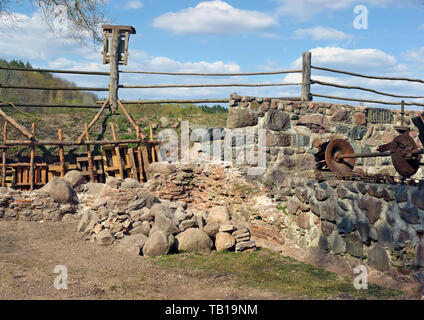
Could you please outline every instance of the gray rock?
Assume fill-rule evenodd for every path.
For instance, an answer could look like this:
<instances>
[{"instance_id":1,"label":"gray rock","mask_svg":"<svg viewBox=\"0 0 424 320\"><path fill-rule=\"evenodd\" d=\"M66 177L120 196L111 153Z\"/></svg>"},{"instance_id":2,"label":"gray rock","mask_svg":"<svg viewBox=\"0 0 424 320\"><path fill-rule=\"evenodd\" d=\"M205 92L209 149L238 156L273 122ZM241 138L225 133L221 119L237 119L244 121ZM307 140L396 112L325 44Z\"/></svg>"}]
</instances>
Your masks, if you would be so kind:
<instances>
[{"instance_id":1,"label":"gray rock","mask_svg":"<svg viewBox=\"0 0 424 320\"><path fill-rule=\"evenodd\" d=\"M326 237L322 236L321 235L318 242L318 246L320 249L321 250L325 252L329 252L330 250L328 240Z\"/></svg>"},{"instance_id":2,"label":"gray rock","mask_svg":"<svg viewBox=\"0 0 424 320\"><path fill-rule=\"evenodd\" d=\"M346 251L353 256L359 258L365 258L362 241L361 240L359 236L355 233L350 233L352 234L347 235L345 239L346 241Z\"/></svg>"},{"instance_id":3,"label":"gray rock","mask_svg":"<svg viewBox=\"0 0 424 320\"><path fill-rule=\"evenodd\" d=\"M357 229L360 235L361 240L364 244L369 245L370 243L370 227L368 223L364 222L358 222L357 225Z\"/></svg>"},{"instance_id":4,"label":"gray rock","mask_svg":"<svg viewBox=\"0 0 424 320\"><path fill-rule=\"evenodd\" d=\"M399 206L399 210L401 218L407 222L411 224L418 224L419 222L419 213L417 207L416 207L409 203L405 203L407 204L400 204Z\"/></svg>"},{"instance_id":5,"label":"gray rock","mask_svg":"<svg viewBox=\"0 0 424 320\"><path fill-rule=\"evenodd\" d=\"M176 172L176 168L175 164L173 164L166 162L157 162L149 164L149 170L150 174L161 174L168 175Z\"/></svg>"},{"instance_id":6,"label":"gray rock","mask_svg":"<svg viewBox=\"0 0 424 320\"><path fill-rule=\"evenodd\" d=\"M178 227L177 227L174 222L174 218L171 209L161 204L154 204L150 210L154 215L154 224L157 228L165 233L165 234L170 235L178 233L179 231Z\"/></svg>"},{"instance_id":7,"label":"gray rock","mask_svg":"<svg viewBox=\"0 0 424 320\"><path fill-rule=\"evenodd\" d=\"M179 234L176 237L177 247L179 252L210 252L213 246L213 243L209 236L202 230L193 228L190 228Z\"/></svg>"},{"instance_id":8,"label":"gray rock","mask_svg":"<svg viewBox=\"0 0 424 320\"><path fill-rule=\"evenodd\" d=\"M264 128L275 131L284 131L290 128L290 115L280 110L271 110L267 112L267 113L264 120Z\"/></svg>"},{"instance_id":9,"label":"gray rock","mask_svg":"<svg viewBox=\"0 0 424 320\"><path fill-rule=\"evenodd\" d=\"M395 187L394 194L394 195L396 202L407 202L408 198L408 190L406 186L402 185L403 186L399 186Z\"/></svg>"},{"instance_id":10,"label":"gray rock","mask_svg":"<svg viewBox=\"0 0 424 320\"><path fill-rule=\"evenodd\" d=\"M223 224L230 220L230 215L227 208L223 206L218 206L211 209L210 209L206 222L209 223L214 221L221 225L222 224Z\"/></svg>"},{"instance_id":11,"label":"gray rock","mask_svg":"<svg viewBox=\"0 0 424 320\"><path fill-rule=\"evenodd\" d=\"M132 234L129 236L124 237L115 247L115 250L119 252L126 252L132 255L138 256L141 255L143 246L144 246L148 238L145 234L139 233L137 234Z\"/></svg>"},{"instance_id":12,"label":"gray rock","mask_svg":"<svg viewBox=\"0 0 424 320\"><path fill-rule=\"evenodd\" d=\"M384 271L389 271L390 269L390 259L385 249L378 244L376 244L369 250L368 255L368 263L372 266L379 270Z\"/></svg>"},{"instance_id":13,"label":"gray rock","mask_svg":"<svg viewBox=\"0 0 424 320\"><path fill-rule=\"evenodd\" d=\"M218 222L214 221L211 221L213 222L208 223L204 226L203 231L206 232L209 236L214 237L219 231L220 226Z\"/></svg>"},{"instance_id":14,"label":"gray rock","mask_svg":"<svg viewBox=\"0 0 424 320\"><path fill-rule=\"evenodd\" d=\"M105 230L100 231L96 238L98 244L103 246L107 246L112 244L113 243L115 239L114 237L108 229L103 229Z\"/></svg>"},{"instance_id":15,"label":"gray rock","mask_svg":"<svg viewBox=\"0 0 424 320\"><path fill-rule=\"evenodd\" d=\"M242 252L251 249L255 249L256 247L256 242L252 240L251 241L241 242L237 243L235 249L236 252Z\"/></svg>"},{"instance_id":16,"label":"gray rock","mask_svg":"<svg viewBox=\"0 0 424 320\"><path fill-rule=\"evenodd\" d=\"M78 198L75 192L67 181L63 179L57 177L53 177L53 179L38 191L41 193L44 193L51 197L55 202L63 204L70 203L78 203Z\"/></svg>"},{"instance_id":17,"label":"gray rock","mask_svg":"<svg viewBox=\"0 0 424 320\"><path fill-rule=\"evenodd\" d=\"M65 174L64 179L69 183L72 188L75 188L83 184L87 183L86 179L84 177L80 171L75 170L71 170Z\"/></svg>"},{"instance_id":18,"label":"gray rock","mask_svg":"<svg viewBox=\"0 0 424 320\"><path fill-rule=\"evenodd\" d=\"M367 131L367 128L363 126L354 126L352 130L350 131L349 138L351 139L358 140L362 140Z\"/></svg>"},{"instance_id":19,"label":"gray rock","mask_svg":"<svg viewBox=\"0 0 424 320\"><path fill-rule=\"evenodd\" d=\"M90 209L86 209L82 212L81 217L79 223L77 227L77 232L79 232L86 233L86 232L91 220L96 217L96 215L94 211Z\"/></svg>"},{"instance_id":20,"label":"gray rock","mask_svg":"<svg viewBox=\"0 0 424 320\"><path fill-rule=\"evenodd\" d=\"M343 237L336 233L334 233L328 237L329 248L330 248L334 255L335 254L336 255L345 253L346 251L346 243Z\"/></svg>"},{"instance_id":21,"label":"gray rock","mask_svg":"<svg viewBox=\"0 0 424 320\"><path fill-rule=\"evenodd\" d=\"M322 220L323 219L332 222L336 222L336 218L335 206L330 204L326 204L321 206L321 210L320 211Z\"/></svg>"},{"instance_id":22,"label":"gray rock","mask_svg":"<svg viewBox=\"0 0 424 320\"><path fill-rule=\"evenodd\" d=\"M117 178L110 176L109 175L106 179L106 183L105 183L108 187L116 189L120 189L119 188L121 185L121 181Z\"/></svg>"},{"instance_id":23,"label":"gray rock","mask_svg":"<svg viewBox=\"0 0 424 320\"><path fill-rule=\"evenodd\" d=\"M168 254L171 248L174 244L174 238L172 235L168 235L163 232L159 230L151 234L145 243L142 250L144 256L150 257L163 255Z\"/></svg>"},{"instance_id":24,"label":"gray rock","mask_svg":"<svg viewBox=\"0 0 424 320\"><path fill-rule=\"evenodd\" d=\"M224 232L219 232L216 234L215 241L215 246L217 251L229 250L233 248L235 245L235 239L230 233Z\"/></svg>"},{"instance_id":25,"label":"gray rock","mask_svg":"<svg viewBox=\"0 0 424 320\"><path fill-rule=\"evenodd\" d=\"M258 121L258 116L246 109L232 108L230 108L228 113L227 120L227 127L231 129L236 128L240 128L257 125Z\"/></svg>"},{"instance_id":26,"label":"gray rock","mask_svg":"<svg viewBox=\"0 0 424 320\"><path fill-rule=\"evenodd\" d=\"M97 183L89 182L86 184L87 192L94 195L100 195L103 191L104 190L106 185L101 183Z\"/></svg>"},{"instance_id":27,"label":"gray rock","mask_svg":"<svg viewBox=\"0 0 424 320\"><path fill-rule=\"evenodd\" d=\"M344 216L341 220L337 225L337 226L339 233L343 234L347 234L355 230L356 226L354 222L351 217L347 216Z\"/></svg>"},{"instance_id":28,"label":"gray rock","mask_svg":"<svg viewBox=\"0 0 424 320\"><path fill-rule=\"evenodd\" d=\"M142 234L146 236L147 237L149 236L151 228L149 222L145 221L140 225L138 226L133 228L130 233L132 234L130 235L137 234Z\"/></svg>"},{"instance_id":29,"label":"gray rock","mask_svg":"<svg viewBox=\"0 0 424 320\"><path fill-rule=\"evenodd\" d=\"M193 218L189 220L185 220L180 223L178 227L181 232L185 231L186 229L191 228L197 227L197 219L193 217Z\"/></svg>"},{"instance_id":30,"label":"gray rock","mask_svg":"<svg viewBox=\"0 0 424 320\"><path fill-rule=\"evenodd\" d=\"M328 199L329 195L329 193L325 190L321 188L317 188L316 191L315 195L317 200L320 201L324 201Z\"/></svg>"},{"instance_id":31,"label":"gray rock","mask_svg":"<svg viewBox=\"0 0 424 320\"><path fill-rule=\"evenodd\" d=\"M134 188L140 187L141 185L139 181L131 178L126 178L121 184L121 188L122 190L126 190Z\"/></svg>"}]
</instances>

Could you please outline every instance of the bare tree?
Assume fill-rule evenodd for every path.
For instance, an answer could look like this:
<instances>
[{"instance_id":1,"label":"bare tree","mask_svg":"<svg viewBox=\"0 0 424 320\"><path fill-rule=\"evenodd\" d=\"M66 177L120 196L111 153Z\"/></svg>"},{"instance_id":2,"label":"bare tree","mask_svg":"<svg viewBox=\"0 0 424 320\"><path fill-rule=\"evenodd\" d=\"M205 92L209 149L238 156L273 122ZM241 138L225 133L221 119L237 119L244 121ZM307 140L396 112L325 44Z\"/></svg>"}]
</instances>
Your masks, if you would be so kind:
<instances>
[{"instance_id":1,"label":"bare tree","mask_svg":"<svg viewBox=\"0 0 424 320\"><path fill-rule=\"evenodd\" d=\"M9 23L19 26L19 22L14 19L11 7L11 3L18 3L23 1L27 1L34 5L34 7L38 7L42 10L44 18L52 31L56 32L58 28L63 29L66 25L71 32L68 32L68 36L78 39L85 43L86 38L90 38L95 42L102 40L101 31L101 24L107 22L105 5L108 0L0 0L0 18Z\"/></svg>"}]
</instances>

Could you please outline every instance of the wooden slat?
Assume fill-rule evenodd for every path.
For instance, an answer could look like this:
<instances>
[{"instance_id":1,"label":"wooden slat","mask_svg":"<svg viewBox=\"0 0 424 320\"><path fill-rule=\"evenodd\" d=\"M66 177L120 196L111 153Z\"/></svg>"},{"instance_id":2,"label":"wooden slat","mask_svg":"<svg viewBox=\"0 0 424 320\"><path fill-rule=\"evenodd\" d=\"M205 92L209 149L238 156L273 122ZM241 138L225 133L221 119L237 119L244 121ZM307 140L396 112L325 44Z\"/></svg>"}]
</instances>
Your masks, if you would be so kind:
<instances>
[{"instance_id":1,"label":"wooden slat","mask_svg":"<svg viewBox=\"0 0 424 320\"><path fill-rule=\"evenodd\" d=\"M144 175L143 170L144 168L142 159L141 144L139 144L137 148L137 154L139 169L139 180L140 182L144 182ZM140 137L140 130L138 126L137 128L137 139L141 138Z\"/></svg>"},{"instance_id":2,"label":"wooden slat","mask_svg":"<svg viewBox=\"0 0 424 320\"><path fill-rule=\"evenodd\" d=\"M60 177L63 178L65 174L65 168L64 153L64 149L63 145L60 145L59 150L60 168ZM59 128L58 133L59 142L63 142L63 136L61 128L60 130Z\"/></svg>"},{"instance_id":3,"label":"wooden slat","mask_svg":"<svg viewBox=\"0 0 424 320\"><path fill-rule=\"evenodd\" d=\"M88 169L91 182L95 182L95 179L93 169L93 163L91 157L91 149L89 145L87 145L88 166ZM84 126L85 131L86 141L89 141L89 135L87 123L85 123Z\"/></svg>"},{"instance_id":4,"label":"wooden slat","mask_svg":"<svg viewBox=\"0 0 424 320\"><path fill-rule=\"evenodd\" d=\"M134 156L134 152L133 148L129 148L128 151L129 158L129 162L131 166L131 178L138 180L137 172L137 168Z\"/></svg>"},{"instance_id":5,"label":"wooden slat","mask_svg":"<svg viewBox=\"0 0 424 320\"><path fill-rule=\"evenodd\" d=\"M142 147L141 150L143 161L143 165L146 176L146 179L149 180L150 178L150 174L148 168L149 168L148 153L148 152L146 147Z\"/></svg>"},{"instance_id":6,"label":"wooden slat","mask_svg":"<svg viewBox=\"0 0 424 320\"><path fill-rule=\"evenodd\" d=\"M119 178L124 179L124 171L123 169L119 146L115 146L115 159L114 164L117 168L118 166L119 174ZM115 142L117 139L117 138L115 130L113 123L110 123L113 139Z\"/></svg>"},{"instance_id":7,"label":"wooden slat","mask_svg":"<svg viewBox=\"0 0 424 320\"><path fill-rule=\"evenodd\" d=\"M109 104L109 99L107 99L103 104L101 108L92 120L88 125L88 130L90 130L94 125L96 123L100 116L103 112L108 104ZM81 132L81 134L77 140L78 143L80 143L83 141L85 134L85 128L82 134Z\"/></svg>"}]
</instances>

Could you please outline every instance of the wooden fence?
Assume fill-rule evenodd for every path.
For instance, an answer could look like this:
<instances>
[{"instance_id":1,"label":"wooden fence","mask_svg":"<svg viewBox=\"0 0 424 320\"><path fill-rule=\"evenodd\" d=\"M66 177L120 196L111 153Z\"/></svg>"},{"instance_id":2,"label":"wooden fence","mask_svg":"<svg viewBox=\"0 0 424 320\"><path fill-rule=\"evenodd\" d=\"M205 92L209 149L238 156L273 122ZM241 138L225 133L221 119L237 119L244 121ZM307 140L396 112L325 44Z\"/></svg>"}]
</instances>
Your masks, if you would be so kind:
<instances>
[{"instance_id":1,"label":"wooden fence","mask_svg":"<svg viewBox=\"0 0 424 320\"><path fill-rule=\"evenodd\" d=\"M79 71L73 70L39 69L23 69L11 67L0 67L1 70L29 72L71 74L105 76L110 78L109 86L104 88L96 87L55 87L12 84L0 84L0 88L12 90L16 89L37 90L104 91L109 91L109 98L92 104L61 104L25 103L15 102L13 106L64 108L91 108L100 109L90 123L86 124L84 130L76 141L63 141L61 132L59 130L57 140L40 141L36 140L35 124L30 132L5 113L2 109L11 103L0 102L0 116L5 119L3 142L0 146L2 153L2 186L6 185L9 173L13 171L16 176L14 180L18 186L32 189L47 182L49 176L48 169L44 163L39 164L34 162L34 146L54 145L59 146L59 166L50 170L61 176L70 168L76 168L82 170L90 180L95 181L101 180L100 176L109 174L122 177L129 176L136 178L142 181L146 178L148 162L157 160L157 153L158 141L154 141L150 126L150 139L146 138L140 130L139 126L125 108L123 104L133 104L190 103L227 103L229 98L215 99L181 99L120 101L117 94L110 94L121 89L147 89L221 87L268 87L301 86L300 97L279 97L279 99L307 102L316 97L338 100L405 106L424 106L424 103L404 99L424 99L424 96L403 95L384 92L364 87L343 85L313 79L312 70L317 70L370 79L393 81L405 81L424 84L424 80L396 77L384 77L367 75L316 66L312 65L312 56L310 52L303 52L302 69L298 70L284 70L268 72L234 73L190 73L118 70L118 73L181 76L223 77L246 76L260 76L302 73L302 81L298 83L281 82L277 83L232 83L128 85L119 83L119 77L113 72ZM119 110L123 113L137 134L137 139L129 140L117 140L113 124L111 128L114 140L110 141L91 141L88 132L108 107L114 113L113 106L118 106ZM398 102L346 97L332 96L311 92L311 85L333 87L346 90L360 90L379 95L403 99ZM31 146L30 163L20 164L7 164L6 157L8 148L15 146ZM85 157L81 157L81 163L66 164L64 160L63 146L86 146L87 151ZM15 128L27 139L18 141L7 140L7 122ZM91 150L92 145L100 145L104 154L99 158L92 157ZM126 146L131 143L137 144L136 151ZM110 165L111 158L114 165ZM103 161L108 163L98 164Z\"/></svg>"}]
</instances>

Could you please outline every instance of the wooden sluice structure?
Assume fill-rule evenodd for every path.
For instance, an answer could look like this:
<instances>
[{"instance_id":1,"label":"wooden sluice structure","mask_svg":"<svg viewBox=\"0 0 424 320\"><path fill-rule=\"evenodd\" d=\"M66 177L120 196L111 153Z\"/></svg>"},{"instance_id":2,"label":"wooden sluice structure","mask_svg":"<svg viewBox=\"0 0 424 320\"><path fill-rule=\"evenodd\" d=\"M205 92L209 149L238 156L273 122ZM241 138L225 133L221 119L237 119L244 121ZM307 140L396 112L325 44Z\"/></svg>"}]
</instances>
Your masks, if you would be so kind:
<instances>
[{"instance_id":1,"label":"wooden sluice structure","mask_svg":"<svg viewBox=\"0 0 424 320\"><path fill-rule=\"evenodd\" d=\"M118 104L122 112L127 118L137 133L137 139L117 140L114 124L110 123L113 140L90 140L89 129L93 127L108 104L108 99L89 124L85 123L83 131L77 141L63 141L62 130L58 129L58 139L41 141L36 139L35 123L30 132L0 109L0 116L4 118L3 140L0 146L2 157L0 177L1 185L22 190L32 190L42 187L55 177L63 177L68 171L75 170L81 171L87 181L104 183L108 176L120 178L132 178L142 182L147 181L149 164L157 161L159 150L159 141L153 140L152 126L150 124L150 137L146 138L141 132L139 127L118 99ZM59 146L58 162L51 164L44 162L36 163L35 150L36 146ZM30 162L11 163L7 162L8 149L17 146L30 146ZM64 146L85 146L87 151L77 153L73 161L66 161ZM28 139L25 140L7 140L8 123ZM101 154L93 155L92 146L100 146Z\"/></svg>"}]
</instances>

